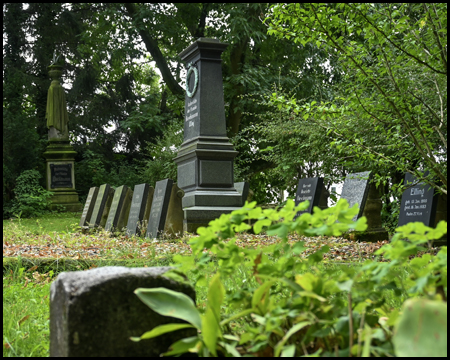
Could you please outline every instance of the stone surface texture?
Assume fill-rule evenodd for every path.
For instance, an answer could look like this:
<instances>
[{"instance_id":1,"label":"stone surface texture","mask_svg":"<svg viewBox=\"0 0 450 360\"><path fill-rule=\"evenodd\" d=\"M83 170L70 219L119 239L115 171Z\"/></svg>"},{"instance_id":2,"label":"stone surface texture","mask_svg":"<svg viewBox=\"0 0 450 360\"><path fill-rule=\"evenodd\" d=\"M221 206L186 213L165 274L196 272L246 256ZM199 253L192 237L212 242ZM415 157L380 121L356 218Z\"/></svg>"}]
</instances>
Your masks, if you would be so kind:
<instances>
[{"instance_id":1,"label":"stone surface texture","mask_svg":"<svg viewBox=\"0 0 450 360\"><path fill-rule=\"evenodd\" d=\"M350 208L351 207L358 203L359 209L359 213L352 219L355 221L362 216L365 204L367 198L371 173L370 171L348 174L344 182L341 197L347 200Z\"/></svg>"},{"instance_id":2,"label":"stone surface texture","mask_svg":"<svg viewBox=\"0 0 450 360\"><path fill-rule=\"evenodd\" d=\"M100 186L96 201L94 207L90 221L88 221L90 227L104 227L106 223L112 201L114 195L114 191L109 184L104 184Z\"/></svg>"},{"instance_id":3,"label":"stone surface texture","mask_svg":"<svg viewBox=\"0 0 450 360\"><path fill-rule=\"evenodd\" d=\"M146 237L154 239L160 237L165 229L167 215L173 184L173 180L169 179L167 179L156 182L155 189L153 197L152 206L150 213L146 235Z\"/></svg>"},{"instance_id":4,"label":"stone surface texture","mask_svg":"<svg viewBox=\"0 0 450 360\"><path fill-rule=\"evenodd\" d=\"M133 192L127 185L122 185L115 190L113 199L111 205L107 220L105 226L105 231L120 231L125 227L127 222L130 209Z\"/></svg>"},{"instance_id":5,"label":"stone surface texture","mask_svg":"<svg viewBox=\"0 0 450 360\"><path fill-rule=\"evenodd\" d=\"M176 282L163 276L170 267L140 268L112 267L104 267L91 270L61 273L51 285L50 294L50 357L159 357L161 353L165 352L172 343L182 338L195 335L196 330L188 329L166 334L153 339L143 340L137 343L130 340L130 336L140 336L144 333L162 324L182 322L177 319L159 315L146 306L133 292L138 288L154 288L163 287L185 293L195 301L195 291L191 286Z\"/></svg>"},{"instance_id":6,"label":"stone surface texture","mask_svg":"<svg viewBox=\"0 0 450 360\"><path fill-rule=\"evenodd\" d=\"M79 225L81 227L86 227L89 225L88 222L91 218L94 207L97 197L99 189L98 187L93 187L91 188L90 188L82 214Z\"/></svg>"},{"instance_id":7,"label":"stone surface texture","mask_svg":"<svg viewBox=\"0 0 450 360\"><path fill-rule=\"evenodd\" d=\"M154 188L148 184L144 183L144 184L135 185L134 189L133 196L128 219L127 224L127 229L126 231L128 236L141 235L141 230L144 231L146 230L152 204L154 192Z\"/></svg>"}]
</instances>

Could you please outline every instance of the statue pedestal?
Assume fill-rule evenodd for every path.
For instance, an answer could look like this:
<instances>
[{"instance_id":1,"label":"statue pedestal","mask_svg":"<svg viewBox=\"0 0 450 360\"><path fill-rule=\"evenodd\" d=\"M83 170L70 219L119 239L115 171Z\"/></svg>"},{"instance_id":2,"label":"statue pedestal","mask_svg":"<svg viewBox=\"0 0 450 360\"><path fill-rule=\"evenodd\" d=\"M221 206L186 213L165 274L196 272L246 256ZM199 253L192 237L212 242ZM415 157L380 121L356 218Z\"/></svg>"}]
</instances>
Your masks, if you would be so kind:
<instances>
[{"instance_id":1,"label":"statue pedestal","mask_svg":"<svg viewBox=\"0 0 450 360\"><path fill-rule=\"evenodd\" d=\"M43 155L46 159L46 186L47 190L53 192L50 209L69 212L77 212L82 211L82 205L79 201L78 194L75 189L74 162L76 153L71 146L69 141L50 141L46 151Z\"/></svg>"}]
</instances>

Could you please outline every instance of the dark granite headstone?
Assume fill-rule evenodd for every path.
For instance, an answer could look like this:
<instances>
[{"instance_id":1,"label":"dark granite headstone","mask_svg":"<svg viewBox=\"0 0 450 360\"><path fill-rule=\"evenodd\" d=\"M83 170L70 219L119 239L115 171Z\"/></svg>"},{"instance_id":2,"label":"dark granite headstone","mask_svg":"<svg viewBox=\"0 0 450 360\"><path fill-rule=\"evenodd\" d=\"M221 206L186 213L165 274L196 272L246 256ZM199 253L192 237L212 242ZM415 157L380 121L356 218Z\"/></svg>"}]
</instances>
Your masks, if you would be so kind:
<instances>
[{"instance_id":1,"label":"dark granite headstone","mask_svg":"<svg viewBox=\"0 0 450 360\"><path fill-rule=\"evenodd\" d=\"M313 178L308 178L300 179L298 184L296 196L295 201L296 206L302 202L307 200L310 202L309 206L306 210L297 212L296 218L305 212L312 213L315 206L319 206L323 209L327 207L326 202L326 189L324 188L323 179L322 177L317 177Z\"/></svg>"},{"instance_id":2,"label":"dark granite headstone","mask_svg":"<svg viewBox=\"0 0 450 360\"><path fill-rule=\"evenodd\" d=\"M161 353L168 351L169 346L180 339L196 335L197 331L193 329L185 329L138 342L131 341L129 337L138 337L158 326L165 324L183 322L178 319L157 314L142 302L133 292L138 288L157 288L162 287L186 294L195 301L195 290L187 284L179 283L162 275L171 268L167 267L134 268L120 267L103 267L85 271L65 272L61 273L52 284L50 290L50 357L159 357Z\"/></svg>"},{"instance_id":3,"label":"dark granite headstone","mask_svg":"<svg viewBox=\"0 0 450 360\"><path fill-rule=\"evenodd\" d=\"M246 200L247 200L249 193L249 183L247 182L240 182L238 183L234 183L234 186L237 191L241 194L242 198L242 206L244 205Z\"/></svg>"},{"instance_id":4,"label":"dark granite headstone","mask_svg":"<svg viewBox=\"0 0 450 360\"><path fill-rule=\"evenodd\" d=\"M174 161L178 164L178 185L185 193L182 202L184 213L184 221L183 230L193 233L198 227L207 225L210 221L224 213L229 213L242 207L242 197L234 187L233 161L237 154L227 136L223 89L221 55L228 45L214 39L200 38L178 55L187 66L185 107L184 140Z\"/></svg>"},{"instance_id":5,"label":"dark granite headstone","mask_svg":"<svg viewBox=\"0 0 450 360\"><path fill-rule=\"evenodd\" d=\"M353 205L358 204L359 208L359 212L353 219L354 222L363 215L363 211L366 203L369 187L369 181L371 177L371 172L369 171L357 173L348 174L344 182L342 191L341 198L345 199L349 202L349 207L355 206Z\"/></svg>"},{"instance_id":6,"label":"dark granite headstone","mask_svg":"<svg viewBox=\"0 0 450 360\"><path fill-rule=\"evenodd\" d=\"M114 191L109 184L104 184L100 186L97 197L92 214L91 219L88 221L89 227L104 227L106 223L110 207L113 199Z\"/></svg>"},{"instance_id":7,"label":"dark granite headstone","mask_svg":"<svg viewBox=\"0 0 450 360\"><path fill-rule=\"evenodd\" d=\"M82 214L79 225L81 227L85 227L89 225L87 221L91 218L94 207L97 197L99 191L99 187L91 187L89 191L84 208Z\"/></svg>"},{"instance_id":8,"label":"dark granite headstone","mask_svg":"<svg viewBox=\"0 0 450 360\"><path fill-rule=\"evenodd\" d=\"M147 228L147 224L142 223L148 221L154 193L154 188L148 184L144 183L144 184L135 185L133 195L130 211L127 224L127 236L141 235L141 231L144 227Z\"/></svg>"},{"instance_id":9,"label":"dark granite headstone","mask_svg":"<svg viewBox=\"0 0 450 360\"><path fill-rule=\"evenodd\" d=\"M173 180L169 179L167 179L156 182L155 189L153 197L152 206L150 213L146 235L146 237L153 238L158 238L162 232L164 232L168 208L173 185Z\"/></svg>"},{"instance_id":10,"label":"dark granite headstone","mask_svg":"<svg viewBox=\"0 0 450 360\"><path fill-rule=\"evenodd\" d=\"M433 188L423 183L419 183L405 190L402 195L400 212L398 226L401 226L411 222L421 222L428 226L435 226L435 220L437 201L437 197ZM406 173L404 185L411 185L418 182L417 180L412 174Z\"/></svg>"},{"instance_id":11,"label":"dark granite headstone","mask_svg":"<svg viewBox=\"0 0 450 360\"><path fill-rule=\"evenodd\" d=\"M60 188L73 188L72 175L72 164L71 163L67 164L50 164L50 168L51 180L50 185L51 189Z\"/></svg>"},{"instance_id":12,"label":"dark granite headstone","mask_svg":"<svg viewBox=\"0 0 450 360\"><path fill-rule=\"evenodd\" d=\"M121 231L126 225L131 204L132 196L133 192L126 185L122 185L116 189L114 195L105 227L105 231L114 231L116 230Z\"/></svg>"}]
</instances>

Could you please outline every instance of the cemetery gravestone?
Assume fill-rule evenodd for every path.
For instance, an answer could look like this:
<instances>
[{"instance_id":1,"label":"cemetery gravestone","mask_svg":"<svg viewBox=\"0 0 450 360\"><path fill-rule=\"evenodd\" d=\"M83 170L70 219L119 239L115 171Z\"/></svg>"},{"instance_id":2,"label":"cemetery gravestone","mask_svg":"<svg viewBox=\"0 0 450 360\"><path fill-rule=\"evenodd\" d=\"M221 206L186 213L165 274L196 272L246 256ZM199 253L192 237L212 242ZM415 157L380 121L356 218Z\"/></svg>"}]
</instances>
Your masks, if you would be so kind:
<instances>
[{"instance_id":1,"label":"cemetery gravestone","mask_svg":"<svg viewBox=\"0 0 450 360\"><path fill-rule=\"evenodd\" d=\"M401 226L411 222L421 222L428 226L434 226L436 210L437 200L434 189L430 186L423 183L418 183L417 178L411 174L407 173L405 177L404 185L410 185L417 183L416 185L405 190L402 195L400 212L398 226Z\"/></svg>"},{"instance_id":2,"label":"cemetery gravestone","mask_svg":"<svg viewBox=\"0 0 450 360\"><path fill-rule=\"evenodd\" d=\"M133 193L126 185L122 185L116 189L114 195L105 227L105 231L113 231L117 230L121 231L126 225L131 204L132 197Z\"/></svg>"},{"instance_id":3,"label":"cemetery gravestone","mask_svg":"<svg viewBox=\"0 0 450 360\"><path fill-rule=\"evenodd\" d=\"M156 182L155 189L153 197L152 206L149 217L147 230L146 237L153 238L157 238L164 231L170 197L172 190L173 184L173 180L169 179L167 179Z\"/></svg>"},{"instance_id":4,"label":"cemetery gravestone","mask_svg":"<svg viewBox=\"0 0 450 360\"><path fill-rule=\"evenodd\" d=\"M182 207L182 199L184 195L184 191L177 186L177 184L173 184L170 196L166 220L164 227L164 232L171 235L183 235L183 223L184 213Z\"/></svg>"},{"instance_id":5,"label":"cemetery gravestone","mask_svg":"<svg viewBox=\"0 0 450 360\"><path fill-rule=\"evenodd\" d=\"M100 186L96 201L94 207L91 218L88 222L90 227L104 227L106 223L109 211L113 197L114 191L109 184L104 184Z\"/></svg>"},{"instance_id":6,"label":"cemetery gravestone","mask_svg":"<svg viewBox=\"0 0 450 360\"><path fill-rule=\"evenodd\" d=\"M402 195L400 212L398 226L401 226L411 222L421 222L430 227L436 227L439 221L443 220L447 221L447 206L446 195L436 193L435 189L424 183L418 181L416 177L408 173L405 176L405 185L415 185L405 190ZM433 246L447 245L447 235L445 234L442 238L433 241Z\"/></svg>"},{"instance_id":7,"label":"cemetery gravestone","mask_svg":"<svg viewBox=\"0 0 450 360\"><path fill-rule=\"evenodd\" d=\"M355 204L359 204L359 212L353 219L354 222L362 216L366 216L368 228L363 232L357 232L355 231L345 234L344 237L354 240L359 240L369 242L375 242L388 239L388 232L382 227L381 214L382 203L379 194L379 192L375 184L369 184L372 175L370 171L368 171L359 173L349 174L344 181L341 197L347 200L351 208Z\"/></svg>"},{"instance_id":8,"label":"cemetery gravestone","mask_svg":"<svg viewBox=\"0 0 450 360\"><path fill-rule=\"evenodd\" d=\"M359 207L359 213L352 219L355 221L362 216L364 208L367 198L369 186L369 182L371 175L371 171L367 171L358 173L348 174L344 182L341 197L347 200L349 204L349 207L353 207L357 203Z\"/></svg>"},{"instance_id":9,"label":"cemetery gravestone","mask_svg":"<svg viewBox=\"0 0 450 360\"><path fill-rule=\"evenodd\" d=\"M146 230L147 225L143 224L144 220L147 222L149 218L151 209L154 191L154 188L148 184L144 183L135 186L127 224L127 235L129 236L140 235L143 228Z\"/></svg>"},{"instance_id":10,"label":"cemetery gravestone","mask_svg":"<svg viewBox=\"0 0 450 360\"><path fill-rule=\"evenodd\" d=\"M88 219L91 219L92 214L97 197L99 189L98 187L91 187L89 191L84 208L82 214L79 225L81 227L85 227L89 225L87 222Z\"/></svg>"},{"instance_id":11,"label":"cemetery gravestone","mask_svg":"<svg viewBox=\"0 0 450 360\"><path fill-rule=\"evenodd\" d=\"M300 179L298 184L296 196L295 201L296 206L302 202L308 200L310 203L307 209L303 211L299 211L296 216L297 217L306 212L312 213L314 206L318 206L322 209L327 208L327 201L326 190L324 186L322 177L316 177L314 178L310 178Z\"/></svg>"},{"instance_id":12,"label":"cemetery gravestone","mask_svg":"<svg viewBox=\"0 0 450 360\"><path fill-rule=\"evenodd\" d=\"M181 320L157 314L144 304L133 292L138 288L157 288L162 287L186 294L195 301L195 291L191 286L177 282L164 276L170 267L137 268L115 267L103 267L85 271L65 272L61 273L52 284L50 290L50 357L142 357L159 357L161 353L168 351L169 346L180 339L196 335L197 331L193 329L185 329L165 334L152 339L148 339L137 343L130 340L131 336L138 337L160 325L171 323L181 323Z\"/></svg>"},{"instance_id":13,"label":"cemetery gravestone","mask_svg":"<svg viewBox=\"0 0 450 360\"><path fill-rule=\"evenodd\" d=\"M182 202L184 213L183 231L194 232L199 226L206 226L209 222L224 213L228 213L241 207L242 197L234 187L233 162L237 154L227 136L226 130L221 61L221 55L228 45L214 39L200 38L178 55L187 65L184 134L184 141L180 148L177 156L174 160L178 166L178 185L185 193Z\"/></svg>"},{"instance_id":14,"label":"cemetery gravestone","mask_svg":"<svg viewBox=\"0 0 450 360\"><path fill-rule=\"evenodd\" d=\"M242 198L241 206L243 206L248 197L249 193L249 183L247 182L241 182L237 183L234 183L234 186L237 191L241 194Z\"/></svg>"}]
</instances>

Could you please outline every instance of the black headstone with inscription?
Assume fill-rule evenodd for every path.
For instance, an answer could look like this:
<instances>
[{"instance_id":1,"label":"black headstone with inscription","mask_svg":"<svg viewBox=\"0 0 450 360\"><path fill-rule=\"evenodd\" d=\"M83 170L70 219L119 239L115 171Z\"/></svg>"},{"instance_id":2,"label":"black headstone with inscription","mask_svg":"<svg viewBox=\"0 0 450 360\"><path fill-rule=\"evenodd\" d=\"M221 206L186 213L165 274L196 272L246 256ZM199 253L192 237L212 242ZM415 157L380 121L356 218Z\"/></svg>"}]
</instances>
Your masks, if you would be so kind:
<instances>
[{"instance_id":1,"label":"black headstone with inscription","mask_svg":"<svg viewBox=\"0 0 450 360\"><path fill-rule=\"evenodd\" d=\"M227 136L223 89L221 55L228 45L214 39L200 38L178 55L187 64L184 134L184 141L181 145L177 156L174 160L178 166L178 185L185 193L182 202L184 213L184 231L193 232L200 226L205 226L212 220L224 213L228 213L241 207L242 197L234 187L233 161L237 154Z\"/></svg>"},{"instance_id":2,"label":"black headstone with inscription","mask_svg":"<svg viewBox=\"0 0 450 360\"><path fill-rule=\"evenodd\" d=\"M144 184L135 185L133 195L130 211L127 224L127 232L126 230L128 236L140 235L140 229L143 225L143 220L148 221L149 216L152 202L153 198L154 190L149 184L144 183ZM147 216L144 215L148 212Z\"/></svg>"},{"instance_id":3,"label":"black headstone with inscription","mask_svg":"<svg viewBox=\"0 0 450 360\"><path fill-rule=\"evenodd\" d=\"M341 198L346 199L351 207L358 203L359 208L359 212L353 219L354 222L363 215L363 213L367 198L369 189L369 183L371 176L371 172L369 171L357 173L348 174L344 182L341 195Z\"/></svg>"},{"instance_id":4,"label":"black headstone with inscription","mask_svg":"<svg viewBox=\"0 0 450 360\"><path fill-rule=\"evenodd\" d=\"M169 179L167 179L156 182L150 214L146 235L146 237L151 238L158 238L164 230L169 205L170 197L172 190L173 184L173 180Z\"/></svg>"},{"instance_id":5,"label":"black headstone with inscription","mask_svg":"<svg viewBox=\"0 0 450 360\"><path fill-rule=\"evenodd\" d=\"M99 187L91 187L89 191L84 208L82 214L79 225L81 227L85 227L89 225L88 222L91 218L94 207L97 197L99 191Z\"/></svg>"},{"instance_id":6,"label":"black headstone with inscription","mask_svg":"<svg viewBox=\"0 0 450 360\"><path fill-rule=\"evenodd\" d=\"M433 188L423 183L418 183L417 179L412 174L408 173L405 176L404 185L415 185L405 190L402 195L400 212L398 226L401 226L411 222L421 222L428 226L435 227L435 219L437 203L437 197Z\"/></svg>"},{"instance_id":7,"label":"black headstone with inscription","mask_svg":"<svg viewBox=\"0 0 450 360\"><path fill-rule=\"evenodd\" d=\"M299 216L304 213L312 213L314 206L319 206L320 200L323 195L324 186L322 177L317 177L313 178L308 178L300 179L298 184L297 191L295 199L295 204L296 206L305 201L308 200L310 203L307 209L303 211L299 211L296 216Z\"/></svg>"}]
</instances>

